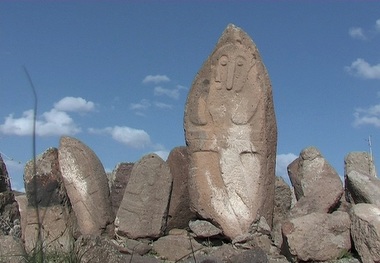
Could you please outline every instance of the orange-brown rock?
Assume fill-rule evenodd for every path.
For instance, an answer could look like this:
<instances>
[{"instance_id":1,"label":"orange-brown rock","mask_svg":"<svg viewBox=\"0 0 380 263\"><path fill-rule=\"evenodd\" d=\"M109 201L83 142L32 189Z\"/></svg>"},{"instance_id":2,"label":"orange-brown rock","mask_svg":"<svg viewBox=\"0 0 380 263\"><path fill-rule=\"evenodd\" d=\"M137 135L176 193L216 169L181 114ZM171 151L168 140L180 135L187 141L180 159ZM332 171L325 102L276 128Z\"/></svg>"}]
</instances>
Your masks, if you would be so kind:
<instances>
[{"instance_id":1,"label":"orange-brown rock","mask_svg":"<svg viewBox=\"0 0 380 263\"><path fill-rule=\"evenodd\" d=\"M187 100L184 121L186 141L189 148L191 162L189 182L190 186L191 206L200 216L220 226L226 236L232 239L247 232L252 222L261 216L265 217L268 222L272 222L275 173L274 174L277 137L277 132L270 80L257 48L249 36L242 29L230 24L223 33L214 50L197 75L194 81Z\"/></svg>"}]
</instances>

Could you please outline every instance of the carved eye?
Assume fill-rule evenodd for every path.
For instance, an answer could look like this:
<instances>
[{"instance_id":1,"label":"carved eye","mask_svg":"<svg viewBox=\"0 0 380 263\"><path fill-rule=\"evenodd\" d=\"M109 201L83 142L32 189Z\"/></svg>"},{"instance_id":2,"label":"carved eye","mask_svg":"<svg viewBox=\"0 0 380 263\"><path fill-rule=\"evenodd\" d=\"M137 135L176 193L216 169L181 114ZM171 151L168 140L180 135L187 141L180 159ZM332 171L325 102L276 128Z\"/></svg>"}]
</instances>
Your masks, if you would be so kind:
<instances>
[{"instance_id":1,"label":"carved eye","mask_svg":"<svg viewBox=\"0 0 380 263\"><path fill-rule=\"evenodd\" d=\"M228 61L228 57L226 56L221 56L220 60L219 61L220 65L225 66L227 65Z\"/></svg>"},{"instance_id":2,"label":"carved eye","mask_svg":"<svg viewBox=\"0 0 380 263\"><path fill-rule=\"evenodd\" d=\"M242 57L238 57L237 60L236 64L239 66L243 66L245 62L245 59Z\"/></svg>"}]
</instances>

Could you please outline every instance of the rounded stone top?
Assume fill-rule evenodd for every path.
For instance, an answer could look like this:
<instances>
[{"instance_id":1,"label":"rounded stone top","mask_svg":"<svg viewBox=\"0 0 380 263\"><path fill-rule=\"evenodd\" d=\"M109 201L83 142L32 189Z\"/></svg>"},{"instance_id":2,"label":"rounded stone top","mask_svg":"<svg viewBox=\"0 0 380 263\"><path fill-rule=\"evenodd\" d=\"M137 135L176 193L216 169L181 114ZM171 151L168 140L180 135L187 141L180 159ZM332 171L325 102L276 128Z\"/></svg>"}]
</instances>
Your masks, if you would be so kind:
<instances>
[{"instance_id":1,"label":"rounded stone top","mask_svg":"<svg viewBox=\"0 0 380 263\"><path fill-rule=\"evenodd\" d=\"M321 157L321 153L320 152L316 147L312 146L306 148L301 151L300 155L303 160L312 160L318 157Z\"/></svg>"}]
</instances>

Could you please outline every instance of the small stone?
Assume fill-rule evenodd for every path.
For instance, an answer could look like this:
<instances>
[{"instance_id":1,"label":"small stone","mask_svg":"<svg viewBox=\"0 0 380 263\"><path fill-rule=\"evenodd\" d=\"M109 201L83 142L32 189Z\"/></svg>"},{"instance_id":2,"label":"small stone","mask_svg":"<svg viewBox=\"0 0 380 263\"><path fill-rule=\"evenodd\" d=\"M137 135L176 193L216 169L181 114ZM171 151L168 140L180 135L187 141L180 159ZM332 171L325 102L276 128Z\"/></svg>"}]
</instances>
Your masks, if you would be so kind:
<instances>
[{"instance_id":1,"label":"small stone","mask_svg":"<svg viewBox=\"0 0 380 263\"><path fill-rule=\"evenodd\" d=\"M194 221L190 221L189 223L189 227L191 230L197 237L202 238L206 238L216 236L221 234L222 232L221 230L209 222L208 221L200 220L196 220Z\"/></svg>"},{"instance_id":2,"label":"small stone","mask_svg":"<svg viewBox=\"0 0 380 263\"><path fill-rule=\"evenodd\" d=\"M244 251L238 254L233 256L228 262L233 263L267 263L268 261L267 257L265 253L262 249L258 248L253 248L253 249L246 251Z\"/></svg>"},{"instance_id":3,"label":"small stone","mask_svg":"<svg viewBox=\"0 0 380 263\"><path fill-rule=\"evenodd\" d=\"M202 246L192 238L187 236L179 235L171 235L165 236L160 238L153 243L153 250L163 259L171 261L177 261L183 259L192 255L193 251L196 251L202 248Z\"/></svg>"}]
</instances>

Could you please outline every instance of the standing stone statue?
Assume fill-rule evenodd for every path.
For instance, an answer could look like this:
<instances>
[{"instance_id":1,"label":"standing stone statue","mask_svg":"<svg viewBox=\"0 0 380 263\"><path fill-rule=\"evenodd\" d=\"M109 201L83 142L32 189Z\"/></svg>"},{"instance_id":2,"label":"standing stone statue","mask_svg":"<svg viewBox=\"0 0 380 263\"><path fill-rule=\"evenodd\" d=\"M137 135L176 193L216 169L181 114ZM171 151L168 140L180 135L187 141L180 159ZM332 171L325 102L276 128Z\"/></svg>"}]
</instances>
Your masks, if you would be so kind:
<instances>
[{"instance_id":1,"label":"standing stone statue","mask_svg":"<svg viewBox=\"0 0 380 263\"><path fill-rule=\"evenodd\" d=\"M204 64L194 81L187 100L184 121L185 134L190 153L191 165L190 170L189 187L192 209L202 217L210 220L221 228L226 236L232 239L240 235L248 233L251 224L262 216L266 218L267 222L271 225L273 215L274 199L275 165L277 137L277 131L270 80L261 59L257 48L249 36L243 31L233 25L228 25L211 55Z\"/></svg>"}]
</instances>

